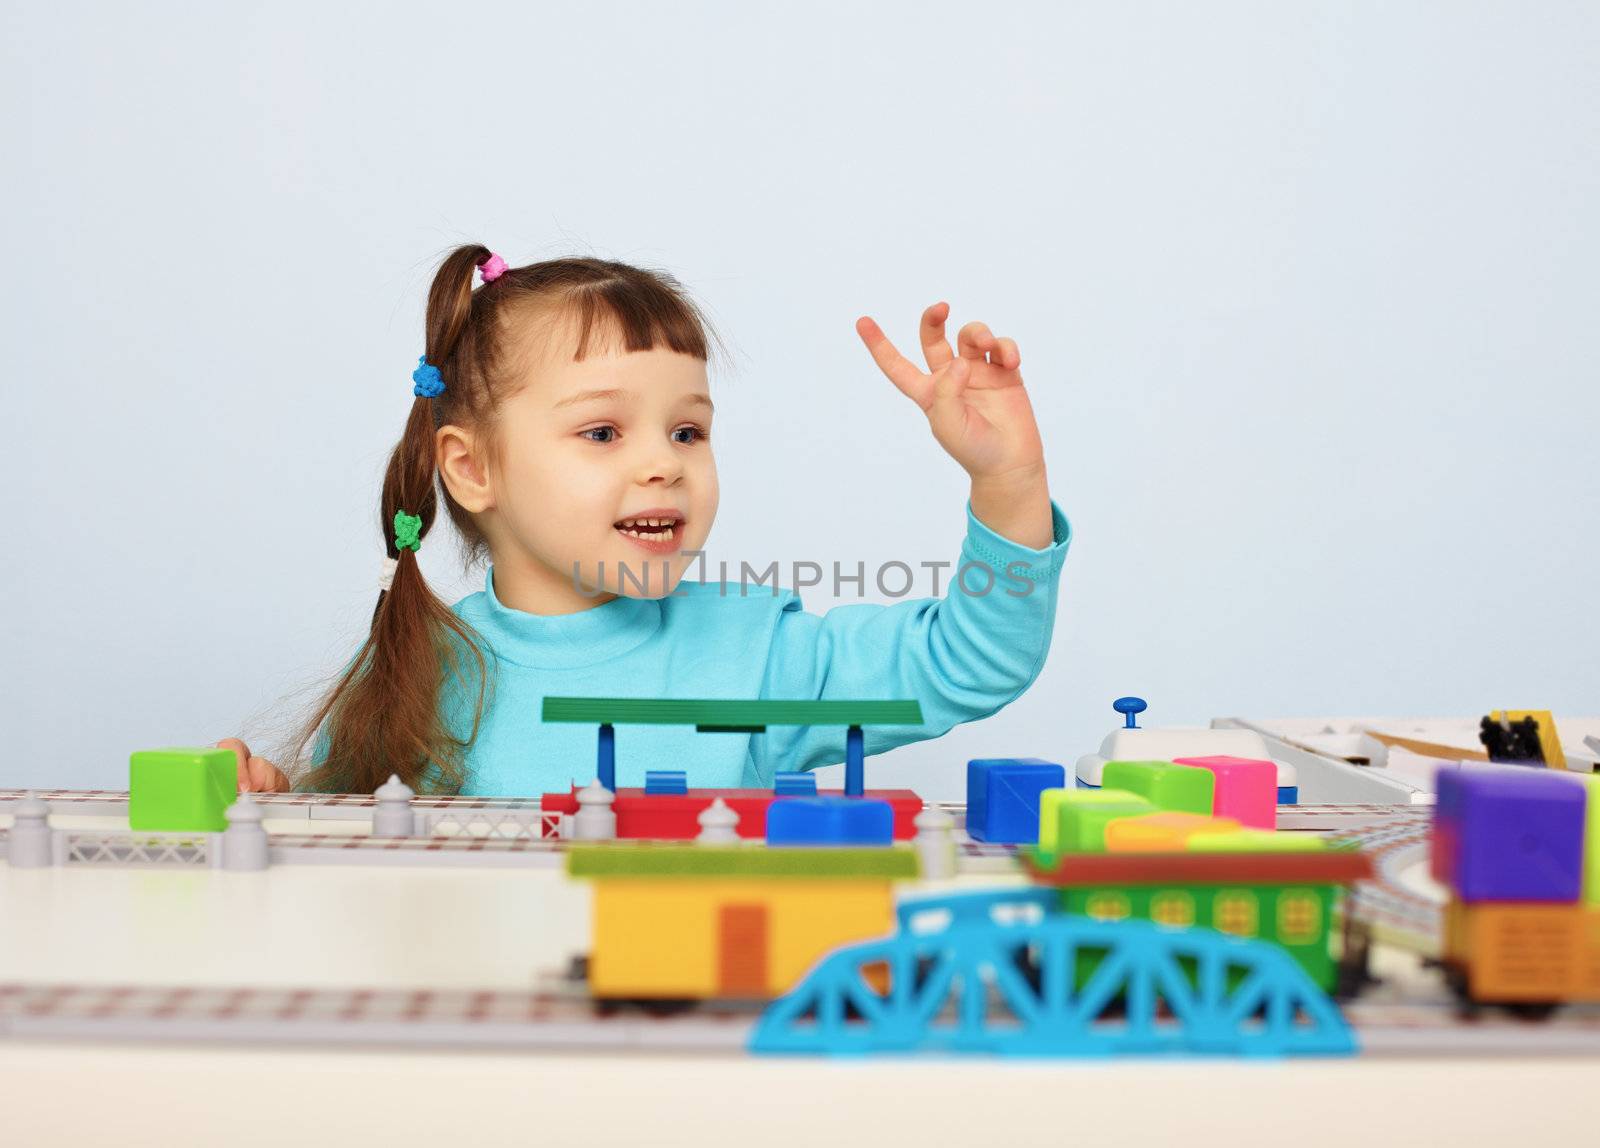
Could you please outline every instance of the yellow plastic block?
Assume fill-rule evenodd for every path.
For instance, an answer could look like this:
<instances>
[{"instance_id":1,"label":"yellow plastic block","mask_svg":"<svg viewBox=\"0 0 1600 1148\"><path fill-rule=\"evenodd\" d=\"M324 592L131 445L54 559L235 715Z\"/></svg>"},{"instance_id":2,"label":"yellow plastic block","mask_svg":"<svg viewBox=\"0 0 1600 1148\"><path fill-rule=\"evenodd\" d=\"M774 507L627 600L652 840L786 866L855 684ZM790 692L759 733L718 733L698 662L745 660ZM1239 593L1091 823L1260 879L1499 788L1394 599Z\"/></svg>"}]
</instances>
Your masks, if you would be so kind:
<instances>
[{"instance_id":1,"label":"yellow plastic block","mask_svg":"<svg viewBox=\"0 0 1600 1148\"><path fill-rule=\"evenodd\" d=\"M766 967L755 970L754 983L764 982L764 995L777 996L792 987L817 959L838 946L892 934L894 925L892 890L889 881L837 880L678 879L651 877L595 879L589 976L591 991L595 996L697 998L747 994L751 980L749 967L738 968L738 989L728 992L730 958L745 965L753 959ZM739 936L726 936L729 920L739 921ZM752 944L752 922L757 934Z\"/></svg>"},{"instance_id":2,"label":"yellow plastic block","mask_svg":"<svg viewBox=\"0 0 1600 1148\"><path fill-rule=\"evenodd\" d=\"M1198 835L1235 832L1241 828L1238 820L1178 812L1160 812L1120 818L1109 823L1105 830L1105 847L1107 852L1172 852L1185 850L1187 841Z\"/></svg>"},{"instance_id":3,"label":"yellow plastic block","mask_svg":"<svg viewBox=\"0 0 1600 1148\"><path fill-rule=\"evenodd\" d=\"M1323 838L1310 833L1284 832L1252 828L1242 828L1233 832L1225 833L1197 834L1186 842L1187 851L1212 853L1225 852L1308 852L1325 850L1327 846Z\"/></svg>"}]
</instances>

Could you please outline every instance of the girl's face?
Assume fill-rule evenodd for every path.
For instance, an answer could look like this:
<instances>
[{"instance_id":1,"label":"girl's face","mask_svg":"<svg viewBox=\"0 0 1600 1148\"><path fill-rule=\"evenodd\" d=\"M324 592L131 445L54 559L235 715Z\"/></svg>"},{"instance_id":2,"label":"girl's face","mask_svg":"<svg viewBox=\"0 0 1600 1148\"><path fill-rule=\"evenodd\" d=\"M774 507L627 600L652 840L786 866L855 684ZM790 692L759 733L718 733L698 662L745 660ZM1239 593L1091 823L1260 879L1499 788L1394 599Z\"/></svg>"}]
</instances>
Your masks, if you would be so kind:
<instances>
[{"instance_id":1,"label":"girl's face","mask_svg":"<svg viewBox=\"0 0 1600 1148\"><path fill-rule=\"evenodd\" d=\"M452 447L450 435L465 436L460 428L444 427L437 433L440 467L453 496L474 515L486 538L494 565L496 597L506 606L540 614L566 614L593 607L618 595L655 599L670 594L707 538L719 503L718 481L709 438L713 409L703 360L666 349L620 353L592 348L583 362L574 362L569 341L564 352L531 365L526 384L501 407L499 464L490 474L466 460L466 447Z\"/></svg>"}]
</instances>

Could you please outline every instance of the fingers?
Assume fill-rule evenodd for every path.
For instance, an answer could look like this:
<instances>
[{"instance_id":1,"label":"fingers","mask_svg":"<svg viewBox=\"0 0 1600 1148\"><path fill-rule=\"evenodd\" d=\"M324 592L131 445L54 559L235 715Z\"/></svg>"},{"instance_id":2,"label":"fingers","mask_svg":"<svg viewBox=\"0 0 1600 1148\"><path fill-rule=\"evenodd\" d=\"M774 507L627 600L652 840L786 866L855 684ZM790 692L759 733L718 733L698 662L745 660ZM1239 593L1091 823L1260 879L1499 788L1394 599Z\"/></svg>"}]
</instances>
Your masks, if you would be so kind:
<instances>
[{"instance_id":1,"label":"fingers","mask_svg":"<svg viewBox=\"0 0 1600 1148\"><path fill-rule=\"evenodd\" d=\"M984 361L986 354L995 348L997 341L987 325L979 321L973 321L964 325L959 332L957 343L960 356L973 361Z\"/></svg>"},{"instance_id":2,"label":"fingers","mask_svg":"<svg viewBox=\"0 0 1600 1148\"><path fill-rule=\"evenodd\" d=\"M931 371L937 371L955 357L945 334L945 323L949 313L949 303L939 302L925 309L922 315L919 336L928 366Z\"/></svg>"},{"instance_id":3,"label":"fingers","mask_svg":"<svg viewBox=\"0 0 1600 1148\"><path fill-rule=\"evenodd\" d=\"M1020 366L1020 350L1012 338L996 338L984 322L974 321L964 325L958 335L958 345L961 357L978 363L986 360L991 364L1006 370L1014 370Z\"/></svg>"},{"instance_id":4,"label":"fingers","mask_svg":"<svg viewBox=\"0 0 1600 1148\"><path fill-rule=\"evenodd\" d=\"M931 380L896 349L873 319L863 316L856 321L856 329L878 366L898 389L926 409L931 399Z\"/></svg>"},{"instance_id":5,"label":"fingers","mask_svg":"<svg viewBox=\"0 0 1600 1148\"><path fill-rule=\"evenodd\" d=\"M239 792L250 792L250 778L248 768L248 762L251 756L249 749L241 739L235 738L226 738L216 743L215 748L224 749L230 749L235 753L237 760L237 780Z\"/></svg>"},{"instance_id":6,"label":"fingers","mask_svg":"<svg viewBox=\"0 0 1600 1148\"><path fill-rule=\"evenodd\" d=\"M287 792L290 788L286 777L269 760L259 757L250 757L248 767L252 792Z\"/></svg>"}]
</instances>

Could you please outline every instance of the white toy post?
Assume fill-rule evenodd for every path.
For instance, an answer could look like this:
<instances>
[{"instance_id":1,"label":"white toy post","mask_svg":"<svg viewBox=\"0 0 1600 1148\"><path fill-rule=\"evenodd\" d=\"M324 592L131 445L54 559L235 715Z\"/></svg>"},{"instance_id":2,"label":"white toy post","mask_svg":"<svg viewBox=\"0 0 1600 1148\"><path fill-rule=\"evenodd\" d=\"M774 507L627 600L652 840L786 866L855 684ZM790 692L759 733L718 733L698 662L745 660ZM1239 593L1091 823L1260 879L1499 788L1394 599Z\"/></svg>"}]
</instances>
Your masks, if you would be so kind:
<instances>
[{"instance_id":1,"label":"white toy post","mask_svg":"<svg viewBox=\"0 0 1600 1148\"><path fill-rule=\"evenodd\" d=\"M391 774L391 778L374 792L378 802L373 816L371 833L372 837L411 837L417 835L416 817L411 805L415 792L400 780L397 775Z\"/></svg>"},{"instance_id":2,"label":"white toy post","mask_svg":"<svg viewBox=\"0 0 1600 1148\"><path fill-rule=\"evenodd\" d=\"M572 839L583 841L611 840L616 838L617 827L616 816L611 807L615 797L611 791L595 780L579 791L577 797L579 808L571 823Z\"/></svg>"},{"instance_id":3,"label":"white toy post","mask_svg":"<svg viewBox=\"0 0 1600 1148\"><path fill-rule=\"evenodd\" d=\"M8 857L10 865L15 868L50 867L53 863L52 831L49 825L49 805L31 791L15 806L13 823L8 835Z\"/></svg>"},{"instance_id":4,"label":"white toy post","mask_svg":"<svg viewBox=\"0 0 1600 1148\"><path fill-rule=\"evenodd\" d=\"M916 832L914 847L918 855L922 878L928 880L948 879L955 875L956 859L953 832L954 821L950 814L938 806L929 805L914 818Z\"/></svg>"},{"instance_id":5,"label":"white toy post","mask_svg":"<svg viewBox=\"0 0 1600 1148\"><path fill-rule=\"evenodd\" d=\"M226 811L228 827L221 836L222 864L223 869L238 871L260 871L269 868L269 842L262 823L263 809L249 793L243 793Z\"/></svg>"},{"instance_id":6,"label":"white toy post","mask_svg":"<svg viewBox=\"0 0 1600 1148\"><path fill-rule=\"evenodd\" d=\"M729 806L722 798L718 797L697 816L697 822L701 828L696 840L700 844L737 844L739 839L736 829L741 816Z\"/></svg>"}]
</instances>

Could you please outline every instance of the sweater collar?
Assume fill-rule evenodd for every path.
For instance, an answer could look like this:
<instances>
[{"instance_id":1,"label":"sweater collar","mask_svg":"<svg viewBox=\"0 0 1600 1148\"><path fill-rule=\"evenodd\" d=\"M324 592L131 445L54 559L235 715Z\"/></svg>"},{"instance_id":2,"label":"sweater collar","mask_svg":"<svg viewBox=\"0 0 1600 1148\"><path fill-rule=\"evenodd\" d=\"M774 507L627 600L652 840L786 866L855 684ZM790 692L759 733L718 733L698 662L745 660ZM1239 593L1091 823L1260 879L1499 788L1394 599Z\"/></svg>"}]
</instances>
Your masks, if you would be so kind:
<instances>
[{"instance_id":1,"label":"sweater collar","mask_svg":"<svg viewBox=\"0 0 1600 1148\"><path fill-rule=\"evenodd\" d=\"M488 568L481 608L470 619L501 660L533 668L569 668L600 663L633 650L653 636L661 626L661 605L659 599L621 597L571 614L550 616L536 615L503 605L495 594L493 565Z\"/></svg>"}]
</instances>

